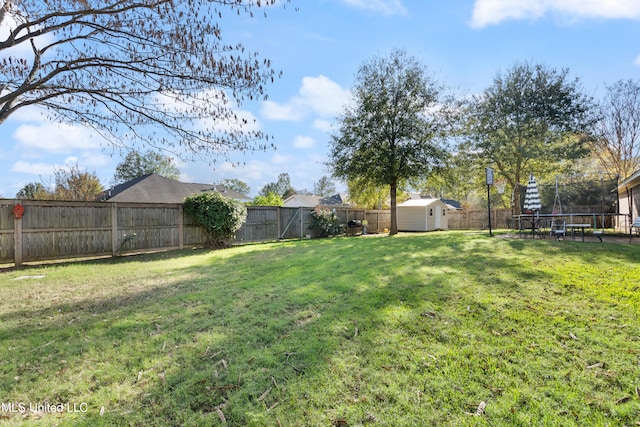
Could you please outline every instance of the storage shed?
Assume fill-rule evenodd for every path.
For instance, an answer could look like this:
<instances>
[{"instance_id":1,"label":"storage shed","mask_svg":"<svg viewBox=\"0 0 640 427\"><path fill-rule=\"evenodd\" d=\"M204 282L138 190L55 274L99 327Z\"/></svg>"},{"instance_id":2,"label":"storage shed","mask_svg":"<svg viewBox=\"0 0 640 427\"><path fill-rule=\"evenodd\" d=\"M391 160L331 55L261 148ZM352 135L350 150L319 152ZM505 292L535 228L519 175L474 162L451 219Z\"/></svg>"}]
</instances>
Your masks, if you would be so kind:
<instances>
[{"instance_id":1,"label":"storage shed","mask_svg":"<svg viewBox=\"0 0 640 427\"><path fill-rule=\"evenodd\" d=\"M435 198L423 199L412 199L398 205L397 210L398 231L421 231L448 230L447 205L439 199Z\"/></svg>"},{"instance_id":2,"label":"storage shed","mask_svg":"<svg viewBox=\"0 0 640 427\"><path fill-rule=\"evenodd\" d=\"M640 217L640 169L619 184L617 189L618 195L619 212L617 228L626 233L630 229L630 225L636 217Z\"/></svg>"}]
</instances>

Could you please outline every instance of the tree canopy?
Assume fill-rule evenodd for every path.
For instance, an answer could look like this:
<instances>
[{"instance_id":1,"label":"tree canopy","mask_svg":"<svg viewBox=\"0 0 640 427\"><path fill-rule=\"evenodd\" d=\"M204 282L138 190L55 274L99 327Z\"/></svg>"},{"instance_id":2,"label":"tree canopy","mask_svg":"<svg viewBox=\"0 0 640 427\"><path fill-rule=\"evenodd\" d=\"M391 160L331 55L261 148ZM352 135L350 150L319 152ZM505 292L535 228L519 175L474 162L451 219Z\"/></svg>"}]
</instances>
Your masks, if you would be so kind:
<instances>
[{"instance_id":1,"label":"tree canopy","mask_svg":"<svg viewBox=\"0 0 640 427\"><path fill-rule=\"evenodd\" d=\"M390 190L388 185L380 186L374 186L370 184L366 178L360 177L355 177L347 180L347 187L349 195L349 202L356 206L368 209L387 209L389 206L389 198Z\"/></svg>"},{"instance_id":2,"label":"tree canopy","mask_svg":"<svg viewBox=\"0 0 640 427\"><path fill-rule=\"evenodd\" d=\"M390 234L397 234L396 198L399 185L406 180L424 177L440 164L445 154L440 143L446 128L442 119L446 110L442 101L442 87L435 79L428 75L426 67L402 50L395 50L387 57L374 57L362 65L357 72L355 85L352 90L353 104L346 108L339 120L339 130L330 137L330 165L335 176L349 181L358 178L366 179L369 185L376 187L389 186L391 213Z\"/></svg>"},{"instance_id":3,"label":"tree canopy","mask_svg":"<svg viewBox=\"0 0 640 427\"><path fill-rule=\"evenodd\" d=\"M282 197L278 193L270 192L265 194L261 194L255 197L252 201L247 203L247 205L252 206L280 206L280 207L284 206L284 201Z\"/></svg>"},{"instance_id":4,"label":"tree canopy","mask_svg":"<svg viewBox=\"0 0 640 427\"><path fill-rule=\"evenodd\" d=\"M245 182L239 179L232 178L234 179L224 179L218 182L218 185L220 185L230 189L244 195L250 194L250 186Z\"/></svg>"},{"instance_id":5,"label":"tree canopy","mask_svg":"<svg viewBox=\"0 0 640 427\"><path fill-rule=\"evenodd\" d=\"M571 80L567 69L558 70L538 64L521 63L496 76L492 84L480 95L473 97L468 106L464 132L466 138L459 151L494 168L499 176L505 178L512 189L525 184L530 172L539 176L562 172L571 165L571 161L589 154L586 143L592 136L597 117L594 100L584 94L577 78ZM514 191L514 206L516 213L520 213L520 202L519 191Z\"/></svg>"},{"instance_id":6,"label":"tree canopy","mask_svg":"<svg viewBox=\"0 0 640 427\"><path fill-rule=\"evenodd\" d=\"M30 182L20 189L16 194L16 198L38 200L44 200L51 199L52 195L48 189L40 182Z\"/></svg>"},{"instance_id":7,"label":"tree canopy","mask_svg":"<svg viewBox=\"0 0 640 427\"><path fill-rule=\"evenodd\" d=\"M73 166L55 168L53 172L53 184L51 189L40 182L32 182L27 184L19 190L15 197L19 198L38 200L94 201L103 189L103 187L95 172L83 171L77 164Z\"/></svg>"},{"instance_id":8,"label":"tree canopy","mask_svg":"<svg viewBox=\"0 0 640 427\"><path fill-rule=\"evenodd\" d=\"M174 163L172 158L164 155L160 152L150 151L143 153L134 150L129 152L121 162L117 165L113 180L116 185L148 174L155 173L167 178L178 179L180 175L180 171Z\"/></svg>"},{"instance_id":9,"label":"tree canopy","mask_svg":"<svg viewBox=\"0 0 640 427\"><path fill-rule=\"evenodd\" d=\"M86 201L93 201L104 189L100 181L95 172L89 172L81 170L77 164L68 168L59 168L54 171L55 189L54 187L53 198L57 200Z\"/></svg>"},{"instance_id":10,"label":"tree canopy","mask_svg":"<svg viewBox=\"0 0 640 427\"><path fill-rule=\"evenodd\" d=\"M620 80L607 87L607 93L601 105L602 111L602 118L598 126L598 137L592 141L591 147L594 154L598 159L602 169L612 176L618 175L623 180L629 177L636 171L640 169L640 81L628 80Z\"/></svg>"},{"instance_id":11,"label":"tree canopy","mask_svg":"<svg viewBox=\"0 0 640 427\"><path fill-rule=\"evenodd\" d=\"M333 181L327 176L322 176L318 181L314 183L313 194L319 196L330 196L336 193L336 187Z\"/></svg>"},{"instance_id":12,"label":"tree canopy","mask_svg":"<svg viewBox=\"0 0 640 427\"><path fill-rule=\"evenodd\" d=\"M182 151L207 154L268 147L268 137L253 124L251 119L238 114L237 108L243 101L266 98L266 86L279 75L268 59L246 51L242 45L225 41L220 24L226 14L249 14L273 6L278 0L95 0L89 1L67 0L0 0L0 25L11 30L0 42L0 124L17 111L32 106L43 107L51 119L79 124L95 129L113 144L130 148L137 141L165 148L182 147Z\"/></svg>"},{"instance_id":13,"label":"tree canopy","mask_svg":"<svg viewBox=\"0 0 640 427\"><path fill-rule=\"evenodd\" d=\"M285 199L294 194L296 194L296 190L291 186L290 177L288 173L280 173L277 181L266 184L260 191L259 195L263 196L267 196L271 193L275 194Z\"/></svg>"}]
</instances>

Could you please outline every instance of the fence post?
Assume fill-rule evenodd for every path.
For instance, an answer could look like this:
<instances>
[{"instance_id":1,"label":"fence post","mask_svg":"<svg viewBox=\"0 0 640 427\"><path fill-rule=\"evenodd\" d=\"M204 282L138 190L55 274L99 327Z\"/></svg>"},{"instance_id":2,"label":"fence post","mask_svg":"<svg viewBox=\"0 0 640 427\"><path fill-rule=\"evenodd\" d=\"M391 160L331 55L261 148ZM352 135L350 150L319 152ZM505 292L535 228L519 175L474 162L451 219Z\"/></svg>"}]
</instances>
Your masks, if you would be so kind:
<instances>
[{"instance_id":1,"label":"fence post","mask_svg":"<svg viewBox=\"0 0 640 427\"><path fill-rule=\"evenodd\" d=\"M277 240L280 240L283 233L282 233L281 215L282 207L277 206L279 207L275 207L277 216Z\"/></svg>"},{"instance_id":2,"label":"fence post","mask_svg":"<svg viewBox=\"0 0 640 427\"><path fill-rule=\"evenodd\" d=\"M23 245L22 222L22 218L14 218L14 262L15 268L20 268L23 260Z\"/></svg>"},{"instance_id":3,"label":"fence post","mask_svg":"<svg viewBox=\"0 0 640 427\"><path fill-rule=\"evenodd\" d=\"M303 226L304 228L303 215L302 206L299 207L300 223L300 239L302 240L304 237L304 231Z\"/></svg>"},{"instance_id":4,"label":"fence post","mask_svg":"<svg viewBox=\"0 0 640 427\"><path fill-rule=\"evenodd\" d=\"M111 212L112 217L111 220L111 229L112 251L112 256L116 257L118 250L117 245L118 239L118 235L117 237L118 232L117 209L117 203L112 203Z\"/></svg>"},{"instance_id":5,"label":"fence post","mask_svg":"<svg viewBox=\"0 0 640 427\"><path fill-rule=\"evenodd\" d=\"M178 221L179 235L178 233L179 245L179 249L184 249L184 219L183 204L179 204Z\"/></svg>"}]
</instances>

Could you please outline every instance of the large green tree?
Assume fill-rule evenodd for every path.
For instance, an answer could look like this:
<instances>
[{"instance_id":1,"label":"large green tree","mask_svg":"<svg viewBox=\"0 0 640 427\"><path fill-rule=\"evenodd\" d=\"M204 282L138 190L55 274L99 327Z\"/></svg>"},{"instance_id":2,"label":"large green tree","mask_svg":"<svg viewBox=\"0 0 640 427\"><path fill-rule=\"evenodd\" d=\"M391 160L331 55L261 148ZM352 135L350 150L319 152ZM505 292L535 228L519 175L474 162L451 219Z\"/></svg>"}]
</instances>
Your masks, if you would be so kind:
<instances>
[{"instance_id":1,"label":"large green tree","mask_svg":"<svg viewBox=\"0 0 640 427\"><path fill-rule=\"evenodd\" d=\"M180 145L185 152L209 153L260 148L270 145L267 136L236 111L243 101L265 98L267 85L279 75L268 60L228 39L221 26L227 15L252 14L281 2L274 0L0 0L0 25L10 30L0 40L0 124L16 112L30 106L40 106L52 119L80 124L96 129L112 143L129 147L137 140L155 147Z\"/></svg>"},{"instance_id":2,"label":"large green tree","mask_svg":"<svg viewBox=\"0 0 640 427\"><path fill-rule=\"evenodd\" d=\"M443 121L442 86L429 75L425 66L402 50L393 50L388 57L374 57L363 64L358 70L352 91L353 103L347 107L339 120L339 129L331 136L330 149L330 165L335 176L346 180L365 179L373 188L388 186L391 206L391 219L390 234L397 234L396 200L399 186L402 182L426 176L441 163L444 153L439 142L446 129Z\"/></svg>"},{"instance_id":3,"label":"large green tree","mask_svg":"<svg viewBox=\"0 0 640 427\"><path fill-rule=\"evenodd\" d=\"M178 179L180 175L180 171L174 162L172 158L156 151L149 151L142 153L134 150L129 152L121 162L117 165L113 180L115 184L120 184L147 174L155 173L167 178Z\"/></svg>"},{"instance_id":4,"label":"large green tree","mask_svg":"<svg viewBox=\"0 0 640 427\"><path fill-rule=\"evenodd\" d=\"M468 105L464 131L465 139L459 151L485 166L491 166L496 170L497 176L506 179L511 189L525 185L530 172L539 177L562 172L571 166L572 161L588 154L586 142L591 138L598 117L593 99L583 93L578 78L570 78L568 69L560 70L526 62L515 65L504 73L498 73L493 82L483 93L472 98ZM520 191L514 191L514 213L520 213Z\"/></svg>"}]
</instances>

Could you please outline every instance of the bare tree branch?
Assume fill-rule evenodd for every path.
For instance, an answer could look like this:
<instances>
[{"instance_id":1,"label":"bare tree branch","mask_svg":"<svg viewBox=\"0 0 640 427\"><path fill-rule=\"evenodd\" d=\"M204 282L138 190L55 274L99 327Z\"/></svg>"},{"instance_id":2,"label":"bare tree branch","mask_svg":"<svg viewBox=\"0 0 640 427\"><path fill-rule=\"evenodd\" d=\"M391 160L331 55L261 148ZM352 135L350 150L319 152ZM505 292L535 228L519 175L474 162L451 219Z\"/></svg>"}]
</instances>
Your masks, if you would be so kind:
<instances>
[{"instance_id":1,"label":"bare tree branch","mask_svg":"<svg viewBox=\"0 0 640 427\"><path fill-rule=\"evenodd\" d=\"M621 80L607 87L607 94L602 106L603 118L599 124L600 135L598 139L592 142L591 147L593 152L599 160L600 165L608 174L613 176L617 175L624 180L640 168L640 81L626 80Z\"/></svg>"},{"instance_id":2,"label":"bare tree branch","mask_svg":"<svg viewBox=\"0 0 640 427\"><path fill-rule=\"evenodd\" d=\"M238 117L236 111L243 102L267 98L266 86L280 75L268 60L246 51L242 45L224 43L219 23L223 21L223 12L253 15L253 10L271 8L277 0L68 0L21 0L12 2L5 0L0 9L0 24L11 29L5 39L0 41L0 124L21 108L37 106L46 109L53 120L82 124L95 129L117 146L127 146L136 140L158 147L183 147L194 153L209 154L239 150L264 149L270 139L254 125Z\"/></svg>"}]
</instances>

